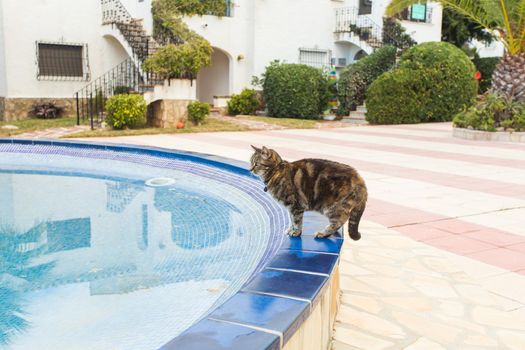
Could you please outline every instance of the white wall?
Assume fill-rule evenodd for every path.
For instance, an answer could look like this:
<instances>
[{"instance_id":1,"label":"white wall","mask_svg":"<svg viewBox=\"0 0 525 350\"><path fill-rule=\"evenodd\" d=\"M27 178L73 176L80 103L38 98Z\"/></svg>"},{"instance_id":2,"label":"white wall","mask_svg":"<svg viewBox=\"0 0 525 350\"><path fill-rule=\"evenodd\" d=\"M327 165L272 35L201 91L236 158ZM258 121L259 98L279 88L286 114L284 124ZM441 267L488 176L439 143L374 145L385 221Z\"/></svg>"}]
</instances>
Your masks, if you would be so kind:
<instances>
[{"instance_id":1,"label":"white wall","mask_svg":"<svg viewBox=\"0 0 525 350\"><path fill-rule=\"evenodd\" d=\"M199 101L210 103L213 103L213 96L230 96L230 72L229 68L230 64L230 58L224 53L216 49L212 55L212 64L208 67L203 68L199 73L197 79L197 97Z\"/></svg>"},{"instance_id":2,"label":"white wall","mask_svg":"<svg viewBox=\"0 0 525 350\"><path fill-rule=\"evenodd\" d=\"M4 7L5 45L8 89L7 95L11 98L54 97L72 97L75 92L90 82L86 81L38 81L37 76L36 41L43 41L88 44L90 72L92 80L96 78L125 59L124 51L115 42L102 38L101 13L100 1L86 0L65 1L61 0L33 0L29 1L9 0L2 0Z\"/></svg>"},{"instance_id":3,"label":"white wall","mask_svg":"<svg viewBox=\"0 0 525 350\"><path fill-rule=\"evenodd\" d=\"M6 71L5 58L5 38L4 27L3 4L3 0L0 0L0 97L5 97L7 90Z\"/></svg>"},{"instance_id":4,"label":"white wall","mask_svg":"<svg viewBox=\"0 0 525 350\"><path fill-rule=\"evenodd\" d=\"M501 57L504 55L505 49L504 45L501 42L497 41L492 42L490 45L487 45L478 41L475 40L470 44L476 48L480 57Z\"/></svg>"}]
</instances>

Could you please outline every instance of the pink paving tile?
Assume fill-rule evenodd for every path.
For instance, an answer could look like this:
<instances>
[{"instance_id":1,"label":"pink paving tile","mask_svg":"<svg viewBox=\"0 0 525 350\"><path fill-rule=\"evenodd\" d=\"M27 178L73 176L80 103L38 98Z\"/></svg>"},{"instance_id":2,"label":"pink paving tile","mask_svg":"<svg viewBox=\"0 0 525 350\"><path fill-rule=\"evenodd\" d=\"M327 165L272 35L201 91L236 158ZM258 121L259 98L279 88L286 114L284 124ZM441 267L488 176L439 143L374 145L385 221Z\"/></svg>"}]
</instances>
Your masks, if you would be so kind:
<instances>
[{"instance_id":1,"label":"pink paving tile","mask_svg":"<svg viewBox=\"0 0 525 350\"><path fill-rule=\"evenodd\" d=\"M425 240L424 243L431 245L431 246L446 250L457 254L464 255L479 252L496 248L494 245L476 240L455 235L451 235L449 236Z\"/></svg>"},{"instance_id":2,"label":"pink paving tile","mask_svg":"<svg viewBox=\"0 0 525 350\"><path fill-rule=\"evenodd\" d=\"M513 271L520 271L525 270L525 253L519 252L504 248L498 248L489 250L472 253L467 255L467 256L486 263L489 264Z\"/></svg>"},{"instance_id":3,"label":"pink paving tile","mask_svg":"<svg viewBox=\"0 0 525 350\"><path fill-rule=\"evenodd\" d=\"M467 222L455 219L451 219L449 220L445 220L433 222L428 223L427 225L446 231L457 234L460 234L477 230L480 230L478 225L471 224Z\"/></svg>"},{"instance_id":4,"label":"pink paving tile","mask_svg":"<svg viewBox=\"0 0 525 350\"><path fill-rule=\"evenodd\" d=\"M448 232L439 229L424 225L420 224L416 225L410 225L406 226L396 227L395 230L404 234L410 237L415 240L420 241L425 241L431 239L451 236L452 234Z\"/></svg>"},{"instance_id":5,"label":"pink paving tile","mask_svg":"<svg viewBox=\"0 0 525 350\"><path fill-rule=\"evenodd\" d=\"M524 238L524 242L519 244L511 245L510 245L505 248L515 251L520 252L525 254L525 236Z\"/></svg>"},{"instance_id":6,"label":"pink paving tile","mask_svg":"<svg viewBox=\"0 0 525 350\"><path fill-rule=\"evenodd\" d=\"M499 247L503 247L513 245L520 243L525 243L525 236L521 236L499 231L498 230L484 229L486 230L481 230L469 232L461 234L462 237L466 237L489 243ZM510 247L506 247L510 249Z\"/></svg>"}]
</instances>

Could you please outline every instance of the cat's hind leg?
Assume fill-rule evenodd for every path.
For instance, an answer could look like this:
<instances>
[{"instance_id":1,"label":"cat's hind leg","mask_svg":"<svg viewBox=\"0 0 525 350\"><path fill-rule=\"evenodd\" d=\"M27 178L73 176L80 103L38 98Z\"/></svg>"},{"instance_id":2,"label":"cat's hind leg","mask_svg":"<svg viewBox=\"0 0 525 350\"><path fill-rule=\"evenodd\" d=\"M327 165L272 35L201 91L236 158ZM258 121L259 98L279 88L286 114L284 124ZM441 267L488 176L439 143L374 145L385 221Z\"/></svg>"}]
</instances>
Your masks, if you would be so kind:
<instances>
[{"instance_id":1,"label":"cat's hind leg","mask_svg":"<svg viewBox=\"0 0 525 350\"><path fill-rule=\"evenodd\" d=\"M350 214L347 210L341 210L332 211L324 214L329 218L329 223L324 230L324 231L315 233L316 238L325 238L331 236L337 232L344 224L349 218Z\"/></svg>"}]
</instances>

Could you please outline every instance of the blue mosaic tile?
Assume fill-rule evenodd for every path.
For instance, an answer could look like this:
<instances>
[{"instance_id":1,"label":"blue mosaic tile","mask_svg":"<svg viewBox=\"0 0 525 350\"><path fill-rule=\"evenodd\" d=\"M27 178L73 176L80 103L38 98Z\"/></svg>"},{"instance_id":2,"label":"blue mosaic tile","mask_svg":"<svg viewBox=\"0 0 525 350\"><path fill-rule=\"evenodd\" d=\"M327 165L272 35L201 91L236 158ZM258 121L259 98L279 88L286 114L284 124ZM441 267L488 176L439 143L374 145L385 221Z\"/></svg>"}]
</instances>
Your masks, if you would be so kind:
<instances>
[{"instance_id":1,"label":"blue mosaic tile","mask_svg":"<svg viewBox=\"0 0 525 350\"><path fill-rule=\"evenodd\" d=\"M269 268L274 268L295 270L302 271L325 274L329 275L336 264L338 259L338 255L300 251L289 250L287 251L282 251L275 255L267 266Z\"/></svg>"},{"instance_id":2,"label":"blue mosaic tile","mask_svg":"<svg viewBox=\"0 0 525 350\"><path fill-rule=\"evenodd\" d=\"M309 315L310 308L307 302L297 300L278 297L241 292L237 294L220 307L209 316L211 318L260 327L282 333L285 344Z\"/></svg>"},{"instance_id":3,"label":"blue mosaic tile","mask_svg":"<svg viewBox=\"0 0 525 350\"><path fill-rule=\"evenodd\" d=\"M319 275L315 275L296 272L265 269L253 278L243 289L243 291L265 293L281 295L313 301L324 285L327 281L327 277Z\"/></svg>"},{"instance_id":4,"label":"blue mosaic tile","mask_svg":"<svg viewBox=\"0 0 525 350\"><path fill-rule=\"evenodd\" d=\"M337 237L320 238L316 238L313 236L303 235L300 237L288 237L283 241L282 249L287 250L298 250L329 253L339 254L343 243L343 240Z\"/></svg>"},{"instance_id":5,"label":"blue mosaic tile","mask_svg":"<svg viewBox=\"0 0 525 350\"><path fill-rule=\"evenodd\" d=\"M190 328L176 338L164 345L158 350L247 350L251 349L264 350L280 350L280 340L277 335L258 331L253 329L226 323L209 320L203 320Z\"/></svg>"}]
</instances>

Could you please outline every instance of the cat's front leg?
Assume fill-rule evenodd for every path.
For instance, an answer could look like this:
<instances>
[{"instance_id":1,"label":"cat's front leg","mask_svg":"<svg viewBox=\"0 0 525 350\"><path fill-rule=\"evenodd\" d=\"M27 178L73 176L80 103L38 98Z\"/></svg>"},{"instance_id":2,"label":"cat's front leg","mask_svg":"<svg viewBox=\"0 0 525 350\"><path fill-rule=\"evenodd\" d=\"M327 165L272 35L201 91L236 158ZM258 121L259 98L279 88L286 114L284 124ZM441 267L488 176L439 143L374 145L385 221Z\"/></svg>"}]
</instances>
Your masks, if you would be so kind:
<instances>
[{"instance_id":1,"label":"cat's front leg","mask_svg":"<svg viewBox=\"0 0 525 350\"><path fill-rule=\"evenodd\" d=\"M292 218L293 224L293 226L289 229L287 233L288 235L293 237L297 237L301 236L303 227L303 222L304 210L301 208L292 208L290 209L289 210Z\"/></svg>"}]
</instances>

